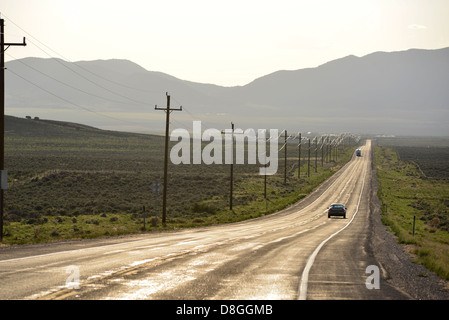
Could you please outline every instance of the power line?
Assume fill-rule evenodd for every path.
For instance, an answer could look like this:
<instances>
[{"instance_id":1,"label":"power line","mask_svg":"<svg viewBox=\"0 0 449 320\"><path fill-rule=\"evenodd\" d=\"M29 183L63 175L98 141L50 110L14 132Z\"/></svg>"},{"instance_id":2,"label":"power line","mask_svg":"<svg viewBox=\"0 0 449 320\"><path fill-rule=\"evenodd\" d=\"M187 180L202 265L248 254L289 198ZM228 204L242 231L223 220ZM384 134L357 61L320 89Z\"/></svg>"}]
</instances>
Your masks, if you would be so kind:
<instances>
[{"instance_id":1,"label":"power line","mask_svg":"<svg viewBox=\"0 0 449 320\"><path fill-rule=\"evenodd\" d=\"M8 71L25 81L45 92L67 103L85 111L115 120L130 123L136 123L134 122L114 117L101 113L80 105L58 95L29 80L15 72L9 69ZM37 72L65 86L88 95L111 102L124 104L129 102L114 100L95 94L86 91L71 85L37 69L27 64L21 60L15 59L24 65ZM53 60L75 74L94 85L103 89L114 95L121 97L127 100L140 105L147 105L147 103L133 99L109 89L91 80L58 59ZM10 22L41 44L65 59L67 59L26 31L9 18L5 16ZM29 42L50 57L51 55L32 41L28 39ZM73 63L80 68L94 75L96 74L84 68L74 63ZM98 75L97 76L109 81L110 82L114 82ZM7 55L14 58L11 54ZM118 84L120 83L116 82L114 83ZM127 86L125 87L132 88Z\"/></svg>"},{"instance_id":2,"label":"power line","mask_svg":"<svg viewBox=\"0 0 449 320\"><path fill-rule=\"evenodd\" d=\"M141 105L147 105L147 103L142 101L136 100L132 98L126 96L115 91L111 90L104 86L90 79L79 72L75 70L67 64L63 63L61 59L55 59L56 62L62 66L75 74L81 78L102 89L112 94L123 98ZM41 49L41 50L45 52L45 51Z\"/></svg>"},{"instance_id":3,"label":"power line","mask_svg":"<svg viewBox=\"0 0 449 320\"><path fill-rule=\"evenodd\" d=\"M88 112L112 119L120 121L129 122L133 123L133 122L122 119L117 118L98 112L82 106L66 99L46 89L27 79L18 74L10 69L7 69L8 72L10 72L16 76L27 82L32 85L49 94L69 104Z\"/></svg>"},{"instance_id":4,"label":"power line","mask_svg":"<svg viewBox=\"0 0 449 320\"><path fill-rule=\"evenodd\" d=\"M22 28L9 18L5 16L9 21L24 32L30 37L40 44L53 52L67 62L69 62L88 73L97 77L103 80L125 88L150 93L160 93L160 91L152 90L144 90L125 85L125 84L114 81L110 79L106 78L101 75L97 74L78 64L73 62L58 52L42 42L38 39ZM85 80L102 89L114 95L119 96L123 98L138 104L143 105L147 105L147 103L142 101L137 100L124 95L109 89L102 85L88 78L79 72L75 70L71 67L63 63L59 59L55 59L55 61L70 71L74 73ZM29 40L30 43L43 52L48 56L54 58L48 52L39 46L31 40Z\"/></svg>"},{"instance_id":5,"label":"power line","mask_svg":"<svg viewBox=\"0 0 449 320\"><path fill-rule=\"evenodd\" d=\"M9 54L7 55L15 59L20 63L31 69L44 76L52 80L72 89L90 96L98 98L110 102L124 104L125 102L123 101L114 100L92 93L88 92L84 90L71 85L56 78L33 67L21 60L17 59L11 55Z\"/></svg>"},{"instance_id":6,"label":"power line","mask_svg":"<svg viewBox=\"0 0 449 320\"><path fill-rule=\"evenodd\" d=\"M119 82L114 81L92 71L72 61L60 53L41 41L21 27L12 20L6 16L2 12L2 15L18 28L28 35L30 37L40 44L48 49L64 60L72 63L81 69L103 80L125 88L143 92L152 93L160 93L160 90L149 90L132 87ZM32 45L36 46L40 50L50 57L52 57L48 52L44 50L33 42L34 41L29 40Z\"/></svg>"}]
</instances>

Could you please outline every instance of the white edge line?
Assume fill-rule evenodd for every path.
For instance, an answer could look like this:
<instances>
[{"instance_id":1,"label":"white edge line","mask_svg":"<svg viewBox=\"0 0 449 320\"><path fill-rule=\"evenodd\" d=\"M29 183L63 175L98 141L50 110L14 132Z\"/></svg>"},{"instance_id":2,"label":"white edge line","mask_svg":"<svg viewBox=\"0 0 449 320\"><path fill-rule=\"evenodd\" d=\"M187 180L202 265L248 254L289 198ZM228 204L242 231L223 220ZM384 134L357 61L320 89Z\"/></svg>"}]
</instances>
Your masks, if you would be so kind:
<instances>
[{"instance_id":1,"label":"white edge line","mask_svg":"<svg viewBox=\"0 0 449 320\"><path fill-rule=\"evenodd\" d=\"M326 242L342 231L350 225L354 219L358 212L362 194L364 189L365 184L365 180L367 172L366 167L365 170L362 187L359 198L356 210L350 221L342 228L328 237L327 239L320 243L309 258L305 267L302 274L300 283L299 290L298 300L306 300L307 296L308 282L309 272L314 262L317 255Z\"/></svg>"}]
</instances>

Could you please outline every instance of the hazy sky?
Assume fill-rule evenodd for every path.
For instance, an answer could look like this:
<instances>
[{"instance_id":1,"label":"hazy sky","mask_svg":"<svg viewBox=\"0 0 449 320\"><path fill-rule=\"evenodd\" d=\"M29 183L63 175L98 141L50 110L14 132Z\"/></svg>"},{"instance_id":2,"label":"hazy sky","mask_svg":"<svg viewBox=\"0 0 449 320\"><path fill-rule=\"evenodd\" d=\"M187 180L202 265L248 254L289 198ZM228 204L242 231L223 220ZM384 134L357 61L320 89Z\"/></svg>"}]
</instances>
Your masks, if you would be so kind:
<instances>
[{"instance_id":1,"label":"hazy sky","mask_svg":"<svg viewBox=\"0 0 449 320\"><path fill-rule=\"evenodd\" d=\"M119 58L130 60L151 71L160 71L185 80L229 86L246 84L259 77L278 70L293 70L317 66L331 60L351 54L361 56L377 51L398 51L412 48L431 49L449 47L449 0L273 0L126 0L1 0L0 12L5 20L6 42L21 42L23 35L27 37L28 46L11 48L7 50L6 61L30 56L47 57L59 57L71 61Z\"/></svg>"}]
</instances>

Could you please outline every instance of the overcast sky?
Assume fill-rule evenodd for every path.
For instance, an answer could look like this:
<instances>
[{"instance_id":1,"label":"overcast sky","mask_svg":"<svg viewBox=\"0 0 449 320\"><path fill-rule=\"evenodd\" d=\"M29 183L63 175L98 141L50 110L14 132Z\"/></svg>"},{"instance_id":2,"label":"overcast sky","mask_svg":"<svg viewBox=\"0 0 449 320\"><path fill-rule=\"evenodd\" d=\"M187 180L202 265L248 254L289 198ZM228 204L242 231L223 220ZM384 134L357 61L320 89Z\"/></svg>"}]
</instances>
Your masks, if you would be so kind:
<instances>
[{"instance_id":1,"label":"overcast sky","mask_svg":"<svg viewBox=\"0 0 449 320\"><path fill-rule=\"evenodd\" d=\"M45 57L58 57L71 61L120 58L131 60L148 70L164 72L184 80L228 86L244 85L259 77L278 70L293 70L310 67L315 67L328 61L352 54L361 56L377 51L398 51L412 48L431 49L449 47L449 0L278 0L274 1L256 0L119 0L1 0L0 13L5 22L6 42L21 42L23 35L27 37L28 47L11 47L6 53L6 61L30 56Z\"/></svg>"}]
</instances>

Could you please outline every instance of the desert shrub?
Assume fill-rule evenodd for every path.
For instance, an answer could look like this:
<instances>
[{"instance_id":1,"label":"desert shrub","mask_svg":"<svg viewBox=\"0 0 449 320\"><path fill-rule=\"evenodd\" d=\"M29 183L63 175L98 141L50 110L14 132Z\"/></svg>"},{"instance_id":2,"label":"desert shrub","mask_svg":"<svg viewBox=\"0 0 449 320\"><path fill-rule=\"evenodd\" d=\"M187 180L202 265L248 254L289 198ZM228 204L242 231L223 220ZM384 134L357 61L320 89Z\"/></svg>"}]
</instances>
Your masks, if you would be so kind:
<instances>
[{"instance_id":1,"label":"desert shrub","mask_svg":"<svg viewBox=\"0 0 449 320\"><path fill-rule=\"evenodd\" d=\"M4 217L5 221L12 222L20 222L22 220L21 216L14 211L12 211L7 213L6 213Z\"/></svg>"},{"instance_id":2,"label":"desert shrub","mask_svg":"<svg viewBox=\"0 0 449 320\"><path fill-rule=\"evenodd\" d=\"M190 206L190 208L191 212L196 213L205 213L214 214L217 212L217 208L214 206L210 204L206 203L201 203L197 202Z\"/></svg>"}]
</instances>

